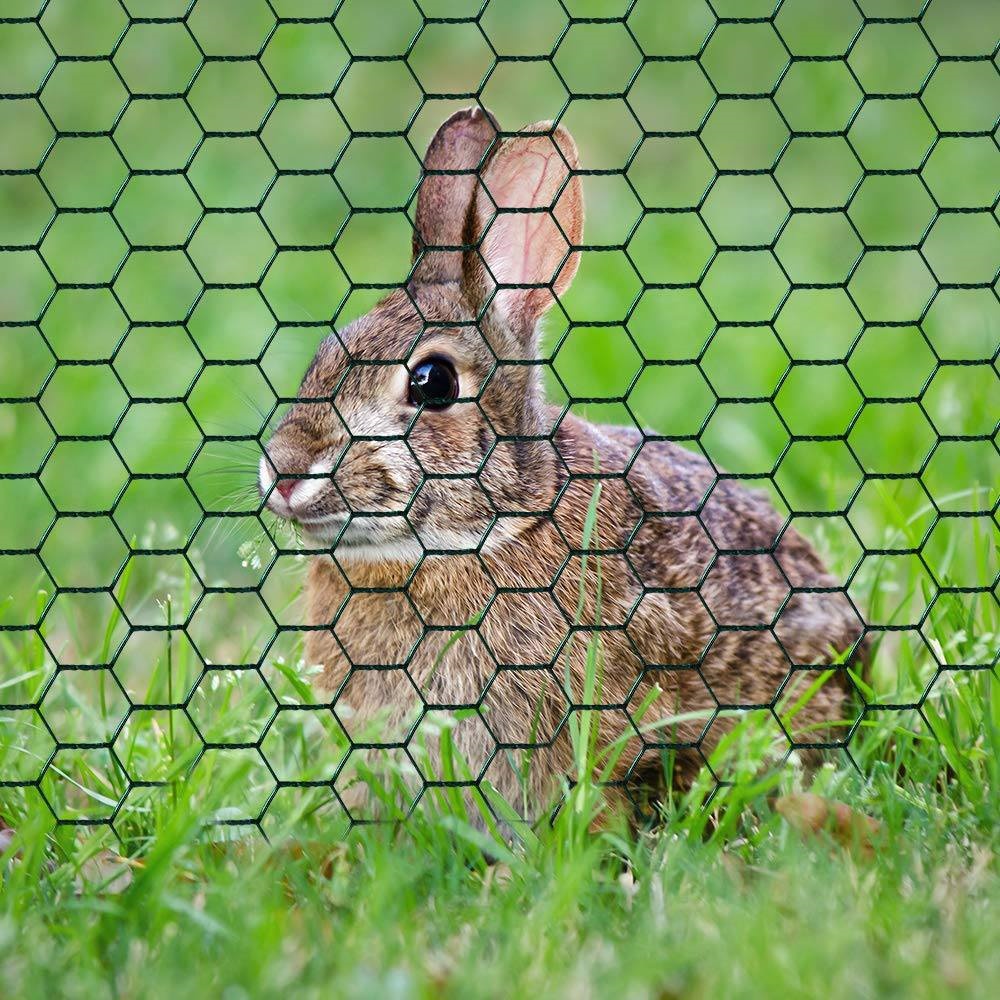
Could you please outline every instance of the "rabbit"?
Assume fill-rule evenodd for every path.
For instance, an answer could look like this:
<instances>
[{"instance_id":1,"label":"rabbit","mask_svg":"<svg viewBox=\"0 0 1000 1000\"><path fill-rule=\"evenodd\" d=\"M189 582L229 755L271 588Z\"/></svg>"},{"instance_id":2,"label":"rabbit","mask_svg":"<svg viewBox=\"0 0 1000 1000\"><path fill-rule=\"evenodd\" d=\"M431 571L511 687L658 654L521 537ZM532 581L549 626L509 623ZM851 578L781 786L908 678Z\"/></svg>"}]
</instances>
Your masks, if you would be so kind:
<instances>
[{"instance_id":1,"label":"rabbit","mask_svg":"<svg viewBox=\"0 0 1000 1000\"><path fill-rule=\"evenodd\" d=\"M454 724L452 739L476 782L484 779L526 814L547 808L575 767L567 720L572 707L593 704L603 748L610 805L623 808L636 801L635 789L663 784L664 748L672 748L674 786L688 788L732 722L729 710L756 710L787 747L813 748L843 741L849 682L839 656L860 648L864 626L811 547L762 496L719 474L704 457L636 427L594 425L544 400L539 358L539 322L572 282L579 264L585 214L577 148L564 126L542 121L504 139L492 114L473 106L443 122L429 146L416 202L412 276L368 313L322 342L294 402L265 446L258 473L261 496L271 513L296 523L312 550L305 591L307 657L323 668L319 682L360 754L386 747L411 752L416 785L430 778L416 752L422 726L460 707L476 706ZM802 669L810 682L833 662L837 667L804 704L781 715L780 698Z\"/></svg>"}]
</instances>

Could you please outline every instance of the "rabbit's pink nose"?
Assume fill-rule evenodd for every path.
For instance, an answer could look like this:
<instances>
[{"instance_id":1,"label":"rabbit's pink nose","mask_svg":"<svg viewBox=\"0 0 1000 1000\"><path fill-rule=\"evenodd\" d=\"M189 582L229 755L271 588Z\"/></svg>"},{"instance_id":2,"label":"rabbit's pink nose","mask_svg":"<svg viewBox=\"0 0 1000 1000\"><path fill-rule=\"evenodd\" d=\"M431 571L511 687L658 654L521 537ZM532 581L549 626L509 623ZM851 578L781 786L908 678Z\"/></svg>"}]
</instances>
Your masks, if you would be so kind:
<instances>
[{"instance_id":1,"label":"rabbit's pink nose","mask_svg":"<svg viewBox=\"0 0 1000 1000\"><path fill-rule=\"evenodd\" d=\"M278 481L275 486L276 490L286 502L289 502L290 497L293 492L301 483L301 479L284 479Z\"/></svg>"}]
</instances>

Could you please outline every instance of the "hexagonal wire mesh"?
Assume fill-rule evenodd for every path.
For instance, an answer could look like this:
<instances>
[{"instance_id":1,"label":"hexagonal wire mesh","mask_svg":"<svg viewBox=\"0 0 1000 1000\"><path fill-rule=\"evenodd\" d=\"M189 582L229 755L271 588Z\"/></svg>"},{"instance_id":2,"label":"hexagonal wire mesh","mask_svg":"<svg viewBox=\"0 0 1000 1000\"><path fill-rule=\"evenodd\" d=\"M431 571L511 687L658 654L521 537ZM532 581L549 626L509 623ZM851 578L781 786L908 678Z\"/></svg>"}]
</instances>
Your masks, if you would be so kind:
<instances>
[{"instance_id":1,"label":"hexagonal wire mesh","mask_svg":"<svg viewBox=\"0 0 1000 1000\"><path fill-rule=\"evenodd\" d=\"M764 722L763 760L823 746L850 756L862 738L925 729L944 688L997 663L997 437L1000 232L997 217L998 6L983 0L767 0L389 0L5 0L0 19L0 440L0 581L0 788L4 797L40 795L60 822L138 830L180 779L228 791L206 807L213 823L258 825L309 813L352 822L405 812L434 789L458 786L496 814L495 787L517 800L532 771L572 771L562 748L587 716L616 748L602 775L631 794L655 772L716 787L742 774L724 750L740 716ZM582 181L590 211L585 242L558 208L552 217L583 260L571 292L558 268L536 283L561 291L537 357L497 347L498 298L488 295L467 315L430 315L410 249L425 146L441 121L471 103L493 111L502 132L473 162L429 164L428 182L486 173L517 124L549 119L575 135L580 161L559 138L560 199ZM317 475L354 515L396 514L418 551L382 547L383 565L357 558L347 528L321 538L309 614L296 601L307 560L301 539L266 513L255 484L261 451L330 328L353 360L305 396L343 425L338 460L278 473ZM393 290L401 346L373 363L417 367L430 336L447 347L479 328L479 373L449 413L348 387L376 355L349 323ZM400 499L348 493L381 469L374 453L417 469ZM544 376L551 405L526 426L505 389L533 387L525 365ZM424 239L487 259L488 225L454 240ZM736 479L767 492L775 514L731 488ZM633 431L579 432L578 414ZM822 554L828 577L802 552L799 532ZM863 636L875 655L847 675ZM357 784L381 782L381 795L357 795Z\"/></svg>"}]
</instances>

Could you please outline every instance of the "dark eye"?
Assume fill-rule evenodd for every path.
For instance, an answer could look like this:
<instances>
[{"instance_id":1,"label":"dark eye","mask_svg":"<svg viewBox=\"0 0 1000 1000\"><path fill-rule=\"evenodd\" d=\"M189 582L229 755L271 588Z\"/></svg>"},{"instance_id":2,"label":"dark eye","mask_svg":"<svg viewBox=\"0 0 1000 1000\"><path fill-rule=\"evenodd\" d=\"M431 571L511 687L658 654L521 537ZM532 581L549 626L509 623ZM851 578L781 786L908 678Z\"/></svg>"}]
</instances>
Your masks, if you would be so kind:
<instances>
[{"instance_id":1,"label":"dark eye","mask_svg":"<svg viewBox=\"0 0 1000 1000\"><path fill-rule=\"evenodd\" d=\"M429 358L416 365L410 374L408 399L411 404L417 406L423 405L431 409L443 409L452 404L459 396L459 381L453 365L447 360L442 358Z\"/></svg>"}]
</instances>

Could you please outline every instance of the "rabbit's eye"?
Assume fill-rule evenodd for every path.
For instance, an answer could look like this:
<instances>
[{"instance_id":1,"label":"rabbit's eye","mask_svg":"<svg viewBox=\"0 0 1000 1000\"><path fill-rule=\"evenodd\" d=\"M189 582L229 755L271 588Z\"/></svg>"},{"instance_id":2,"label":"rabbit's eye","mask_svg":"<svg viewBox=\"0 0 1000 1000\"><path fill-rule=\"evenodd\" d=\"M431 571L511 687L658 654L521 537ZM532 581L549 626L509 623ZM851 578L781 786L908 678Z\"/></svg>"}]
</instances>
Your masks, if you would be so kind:
<instances>
[{"instance_id":1,"label":"rabbit's eye","mask_svg":"<svg viewBox=\"0 0 1000 1000\"><path fill-rule=\"evenodd\" d=\"M452 404L459 395L459 380L453 365L446 359L436 357L427 359L416 365L410 373L409 390L409 402L416 407L422 405L430 409L443 409Z\"/></svg>"}]
</instances>

